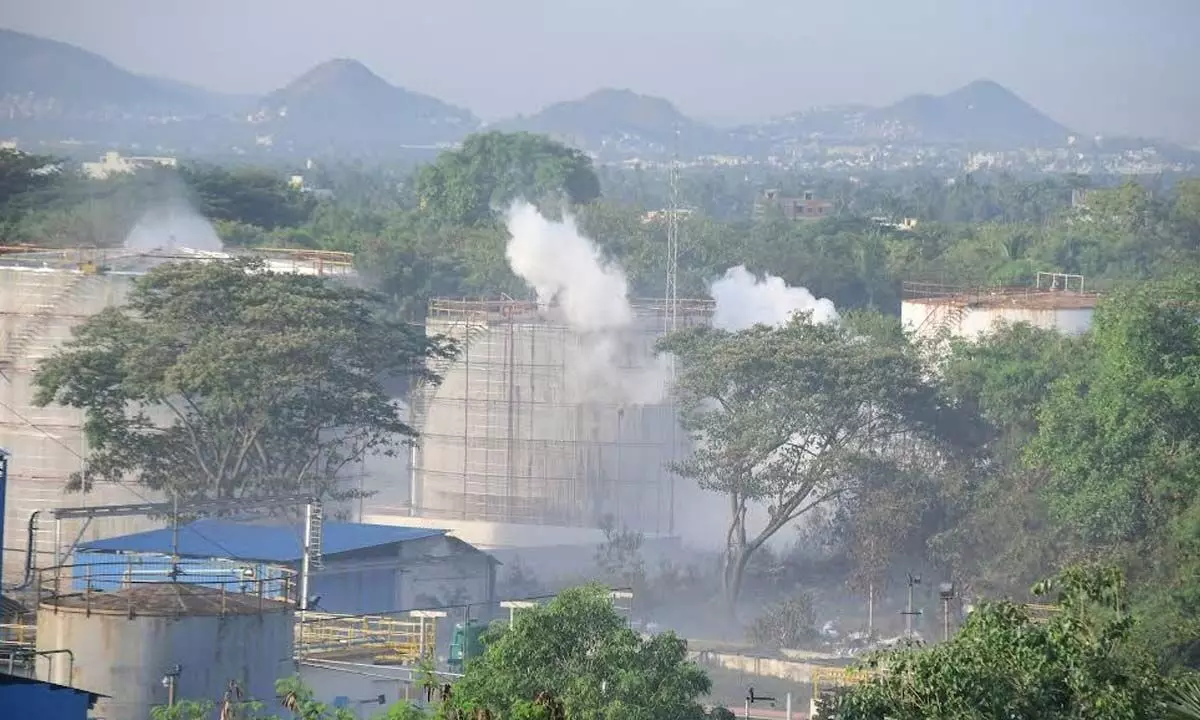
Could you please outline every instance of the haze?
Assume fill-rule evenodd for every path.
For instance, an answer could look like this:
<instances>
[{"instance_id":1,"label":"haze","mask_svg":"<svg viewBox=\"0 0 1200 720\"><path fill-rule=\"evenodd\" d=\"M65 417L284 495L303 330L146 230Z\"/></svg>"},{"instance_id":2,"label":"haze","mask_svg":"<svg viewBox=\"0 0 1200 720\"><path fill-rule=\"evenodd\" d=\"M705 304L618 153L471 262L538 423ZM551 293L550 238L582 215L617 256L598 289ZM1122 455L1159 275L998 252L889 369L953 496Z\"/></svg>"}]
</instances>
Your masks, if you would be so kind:
<instances>
[{"instance_id":1,"label":"haze","mask_svg":"<svg viewBox=\"0 0 1200 720\"><path fill-rule=\"evenodd\" d=\"M685 112L715 122L752 121L817 105L890 102L915 92L942 93L980 77L997 80L1068 126L1085 133L1157 136L1200 144L1200 86L1187 73L1200 65L1200 47L1189 40L1200 25L1200 4L1192 0L1152 0L1143 4L1102 0L1006 0L1002 2L961 2L957 0L841 0L837 2L733 0L440 0L436 2L277 0L210 0L200 3L141 0L4 0L4 26L72 43L101 54L134 71L168 77L231 93L261 93L281 86L311 66L334 57L354 57L391 82L468 107L487 119L534 111L551 102L574 98L601 87L620 87L670 98Z\"/></svg>"}]
</instances>

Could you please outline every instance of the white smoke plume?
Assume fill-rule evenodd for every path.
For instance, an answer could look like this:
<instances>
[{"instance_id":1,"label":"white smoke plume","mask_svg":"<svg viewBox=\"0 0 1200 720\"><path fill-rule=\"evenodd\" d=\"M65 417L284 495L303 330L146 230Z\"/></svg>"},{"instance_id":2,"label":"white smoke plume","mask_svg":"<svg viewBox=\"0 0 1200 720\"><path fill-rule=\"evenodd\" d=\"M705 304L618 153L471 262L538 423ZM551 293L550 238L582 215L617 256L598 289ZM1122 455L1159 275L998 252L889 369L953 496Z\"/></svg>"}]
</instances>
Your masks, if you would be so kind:
<instances>
[{"instance_id":1,"label":"white smoke plume","mask_svg":"<svg viewBox=\"0 0 1200 720\"><path fill-rule=\"evenodd\" d=\"M126 237L124 244L126 249L143 252L192 250L206 252L220 252L224 246L210 222L183 202L179 201L151 209L142 215Z\"/></svg>"},{"instance_id":2,"label":"white smoke plume","mask_svg":"<svg viewBox=\"0 0 1200 720\"><path fill-rule=\"evenodd\" d=\"M837 322L839 317L832 301L826 298L817 299L807 288L788 286L781 278L767 274L761 280L743 266L737 266L727 270L724 276L711 284L710 291L716 303L713 321L714 327L732 331L744 330L756 324L779 326L787 323L796 312L811 312L813 323Z\"/></svg>"},{"instance_id":3,"label":"white smoke plume","mask_svg":"<svg viewBox=\"0 0 1200 720\"><path fill-rule=\"evenodd\" d=\"M583 332L609 330L627 327L633 322L633 312L628 299L628 282L622 270L606 261L595 244L581 235L573 218L568 215L560 222L549 221L533 205L517 201L507 213L507 225L511 238L505 251L511 269L537 292L539 303L545 305L556 299L571 329Z\"/></svg>"},{"instance_id":4,"label":"white smoke plume","mask_svg":"<svg viewBox=\"0 0 1200 720\"><path fill-rule=\"evenodd\" d=\"M507 211L506 222L511 237L505 251L511 270L537 292L538 302L546 312L559 313L578 341L567 350L570 354L565 360L569 371L565 390L572 402L599 401L621 404L652 404L661 402L667 393L671 367L668 358L658 358L644 345L628 295L628 281L622 269L606 260L597 246L580 232L573 218L567 214L561 222L546 219L533 205L518 201Z\"/></svg>"}]
</instances>

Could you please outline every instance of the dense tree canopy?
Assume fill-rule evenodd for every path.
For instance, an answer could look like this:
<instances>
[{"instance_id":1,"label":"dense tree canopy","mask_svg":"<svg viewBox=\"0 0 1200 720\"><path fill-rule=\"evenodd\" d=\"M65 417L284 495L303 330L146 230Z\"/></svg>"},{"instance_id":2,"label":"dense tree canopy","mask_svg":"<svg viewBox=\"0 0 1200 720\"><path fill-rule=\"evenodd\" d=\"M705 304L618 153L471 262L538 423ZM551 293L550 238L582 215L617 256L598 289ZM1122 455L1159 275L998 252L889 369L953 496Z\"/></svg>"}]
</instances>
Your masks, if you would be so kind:
<instances>
[{"instance_id":1,"label":"dense tree canopy","mask_svg":"<svg viewBox=\"0 0 1200 720\"><path fill-rule=\"evenodd\" d=\"M435 162L421 169L415 180L422 210L441 221L460 225L484 222L491 218L494 209L504 207L519 197L535 203L550 202L588 203L600 196L600 186L589 158L581 152L555 142L543 136L524 133L490 132L469 136L459 149L442 153Z\"/></svg>"},{"instance_id":2,"label":"dense tree canopy","mask_svg":"<svg viewBox=\"0 0 1200 720\"><path fill-rule=\"evenodd\" d=\"M1162 717L1165 684L1149 656L1138 651L1131 641L1132 618L1127 611L1119 570L1075 567L1038 590L1061 608L1047 620L1036 621L1025 607L1007 602L986 603L975 610L950 642L928 648L903 649L874 656L862 669L874 675L822 704L821 717L826 720L981 720L999 718L1010 720L1149 720Z\"/></svg>"},{"instance_id":3,"label":"dense tree canopy","mask_svg":"<svg viewBox=\"0 0 1200 720\"><path fill-rule=\"evenodd\" d=\"M183 498L230 498L304 491L336 495L339 470L368 453L392 451L414 434L380 383L388 375L427 378L423 360L451 350L408 325L379 319L380 297L311 276L270 273L256 261L162 265L137 281L125 307L107 309L85 321L71 342L43 364L37 376L39 404L58 403L84 409L91 453L72 483L85 489L97 480L117 481L132 477L148 487L176 492Z\"/></svg>"},{"instance_id":4,"label":"dense tree canopy","mask_svg":"<svg viewBox=\"0 0 1200 720\"><path fill-rule=\"evenodd\" d=\"M484 655L468 662L463 679L454 686L452 705L469 718L480 709L496 720L553 720L561 718L588 720L699 720L707 715L697 699L709 691L710 683L704 672L687 658L686 643L669 632L642 639L613 607L607 587L589 586L564 591L547 605L519 611L513 624L489 630Z\"/></svg>"}]
</instances>

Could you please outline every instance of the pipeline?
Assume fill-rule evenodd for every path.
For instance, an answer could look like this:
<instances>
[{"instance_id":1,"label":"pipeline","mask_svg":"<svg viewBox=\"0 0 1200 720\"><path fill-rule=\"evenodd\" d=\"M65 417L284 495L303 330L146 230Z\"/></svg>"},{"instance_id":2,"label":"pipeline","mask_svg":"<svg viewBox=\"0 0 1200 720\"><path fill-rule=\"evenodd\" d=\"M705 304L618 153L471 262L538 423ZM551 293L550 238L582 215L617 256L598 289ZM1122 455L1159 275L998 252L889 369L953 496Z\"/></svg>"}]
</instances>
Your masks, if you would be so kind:
<instances>
[{"instance_id":1,"label":"pipeline","mask_svg":"<svg viewBox=\"0 0 1200 720\"><path fill-rule=\"evenodd\" d=\"M27 536L27 546L23 581L19 585L7 588L4 590L11 592L23 591L32 585L34 574L34 564L37 524L37 519L41 511L36 509L29 518Z\"/></svg>"}]
</instances>

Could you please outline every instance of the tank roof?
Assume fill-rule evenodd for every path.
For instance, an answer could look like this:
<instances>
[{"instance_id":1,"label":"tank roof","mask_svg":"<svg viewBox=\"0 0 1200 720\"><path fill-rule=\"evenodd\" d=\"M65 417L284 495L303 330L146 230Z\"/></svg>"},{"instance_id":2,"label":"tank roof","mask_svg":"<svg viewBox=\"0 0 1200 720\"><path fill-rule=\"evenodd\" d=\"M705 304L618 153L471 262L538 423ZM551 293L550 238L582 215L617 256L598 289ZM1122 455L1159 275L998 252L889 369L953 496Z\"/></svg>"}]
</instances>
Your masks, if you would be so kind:
<instances>
[{"instance_id":1,"label":"tank roof","mask_svg":"<svg viewBox=\"0 0 1200 720\"><path fill-rule=\"evenodd\" d=\"M981 309L1004 308L1027 309L1094 309L1101 296L1097 293L1040 290L1025 288L996 290L982 293L965 293L935 297L909 298L903 302L918 304L977 308Z\"/></svg>"},{"instance_id":2,"label":"tank roof","mask_svg":"<svg viewBox=\"0 0 1200 720\"><path fill-rule=\"evenodd\" d=\"M546 306L534 300L518 300L510 298L491 299L473 298L432 298L428 306L428 317L432 319L467 319L485 321L515 320L538 321L546 319L546 310L553 310L555 305ZM679 314L686 317L690 316L710 317L714 311L716 302L710 299L678 298L676 307ZM631 298L629 302L635 313L641 316L665 315L667 307L664 298Z\"/></svg>"},{"instance_id":3,"label":"tank roof","mask_svg":"<svg viewBox=\"0 0 1200 720\"><path fill-rule=\"evenodd\" d=\"M137 583L120 590L65 594L43 601L43 605L63 610L74 609L105 613L135 613L139 615L162 616L192 615L197 616L244 615L283 611L292 607L292 603L255 594L232 592L204 585L180 582L155 582L151 583Z\"/></svg>"},{"instance_id":4,"label":"tank roof","mask_svg":"<svg viewBox=\"0 0 1200 720\"><path fill-rule=\"evenodd\" d=\"M903 302L912 304L990 309L1008 308L1037 310L1078 309L1093 309L1101 297L1099 293L1085 292L1081 289L1068 289L1032 286L965 287L916 282L904 282L902 286Z\"/></svg>"},{"instance_id":5,"label":"tank roof","mask_svg":"<svg viewBox=\"0 0 1200 720\"><path fill-rule=\"evenodd\" d=\"M79 551L93 553L148 553L169 556L174 552L181 557L288 563L299 562L303 556L302 527L292 524L245 522L207 517L179 527L177 536L170 527L79 544ZM329 556L358 551L436 536L444 535L447 531L439 529L329 521L324 524L322 545L324 555Z\"/></svg>"}]
</instances>

